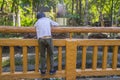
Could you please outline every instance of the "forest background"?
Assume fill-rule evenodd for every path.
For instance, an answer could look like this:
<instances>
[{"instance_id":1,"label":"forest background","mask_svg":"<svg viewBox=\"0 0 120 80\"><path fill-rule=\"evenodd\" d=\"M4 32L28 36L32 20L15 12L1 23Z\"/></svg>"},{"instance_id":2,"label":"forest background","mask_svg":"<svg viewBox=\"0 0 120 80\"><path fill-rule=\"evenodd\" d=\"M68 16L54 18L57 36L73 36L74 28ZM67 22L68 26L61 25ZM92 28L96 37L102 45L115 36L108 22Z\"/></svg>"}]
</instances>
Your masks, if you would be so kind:
<instances>
[{"instance_id":1,"label":"forest background","mask_svg":"<svg viewBox=\"0 0 120 80\"><path fill-rule=\"evenodd\" d=\"M66 18L68 23L62 26L103 26L101 27L108 26L106 27L113 26L120 26L120 0L0 0L0 25L5 26L14 26L18 27L22 26L24 27L29 26L33 26L36 20L36 16L35 18L36 13L40 11L45 12L48 16L49 17L55 20L57 20L57 18ZM62 11L59 10L59 7L63 8L62 9ZM61 12L61 15L58 15L59 11Z\"/></svg>"}]
</instances>

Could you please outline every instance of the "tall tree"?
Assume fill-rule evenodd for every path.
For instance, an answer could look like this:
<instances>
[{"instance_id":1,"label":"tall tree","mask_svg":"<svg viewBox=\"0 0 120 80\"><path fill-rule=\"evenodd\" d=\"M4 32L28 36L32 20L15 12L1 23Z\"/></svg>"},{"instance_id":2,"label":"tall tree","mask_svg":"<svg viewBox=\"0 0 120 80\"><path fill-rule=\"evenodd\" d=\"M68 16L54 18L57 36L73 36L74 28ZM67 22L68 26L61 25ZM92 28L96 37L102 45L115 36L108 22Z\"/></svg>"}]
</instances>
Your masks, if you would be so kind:
<instances>
[{"instance_id":1,"label":"tall tree","mask_svg":"<svg viewBox=\"0 0 120 80\"><path fill-rule=\"evenodd\" d=\"M84 20L84 24L85 26L88 25L88 0L85 0L85 13Z\"/></svg>"},{"instance_id":2,"label":"tall tree","mask_svg":"<svg viewBox=\"0 0 120 80\"><path fill-rule=\"evenodd\" d=\"M1 5L1 10L0 11L3 12L5 11L3 11L4 9L5 0L3 0L2 4Z\"/></svg>"}]
</instances>

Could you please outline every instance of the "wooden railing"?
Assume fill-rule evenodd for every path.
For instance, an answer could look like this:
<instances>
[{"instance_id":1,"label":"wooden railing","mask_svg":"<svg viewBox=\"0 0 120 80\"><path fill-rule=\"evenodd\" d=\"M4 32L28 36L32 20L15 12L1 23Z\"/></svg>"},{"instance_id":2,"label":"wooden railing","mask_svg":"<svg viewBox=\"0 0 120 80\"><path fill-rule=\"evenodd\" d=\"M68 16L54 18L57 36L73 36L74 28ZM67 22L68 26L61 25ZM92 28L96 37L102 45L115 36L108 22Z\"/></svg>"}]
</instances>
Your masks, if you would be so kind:
<instances>
[{"instance_id":1,"label":"wooden railing","mask_svg":"<svg viewBox=\"0 0 120 80\"><path fill-rule=\"evenodd\" d=\"M4 78L8 80L10 76L11 79L11 77L16 78L42 78L49 77L47 78L52 77L65 77L65 73L62 69L62 54L61 47L64 46L65 46L65 40L55 40L54 43L55 46L59 46L59 50L58 55L59 55L58 59L59 63L58 66L58 70L56 74L52 76L51 77L48 73L46 76L41 76L39 72L39 53L38 44L37 40L33 39L0 39L0 60L1 58L0 63L0 79L3 79L4 80ZM2 72L2 48L4 46L9 46L10 48L10 72ZM14 47L17 46L21 46L23 49L22 53L23 57L23 71L19 72L16 72L15 69L15 56ZM33 71L28 71L28 58L27 47L29 46L34 46L35 48L35 70ZM47 68L49 72L49 65Z\"/></svg>"},{"instance_id":2,"label":"wooden railing","mask_svg":"<svg viewBox=\"0 0 120 80\"><path fill-rule=\"evenodd\" d=\"M0 80L16 79L23 78L46 78L55 77L57 78L62 77L67 79L65 80L76 80L76 77L87 76L103 76L116 75L120 75L120 68L118 65L118 63L120 63L118 60L119 59L118 56L119 51L120 41L119 39L54 39L54 46L57 46L58 48L58 66L57 73L54 75L49 75L49 73L48 73L44 76L42 76L39 72L39 53L38 44L36 39L2 39L1 37L0 42ZM51 32L57 32L57 31L62 33L65 32L73 33L74 32L82 32L86 33L93 32L103 32L107 33L111 32L118 33L120 32L120 28L114 27L116 28L97 28L91 27L93 28L88 27L82 28L63 28L57 27L59 28L55 28L51 29L54 30ZM10 71L8 72L3 72L2 69L2 47L4 47L5 46L9 46L10 48ZM21 46L23 51L22 50L23 60L23 70L18 72L15 69L16 65L15 64L15 56L14 47L16 46ZM28 62L27 57L28 59L28 55L27 48L29 46L34 46L35 48L35 70L31 71L29 71L27 66ZM13 33L20 32L18 33L29 32L35 32L35 29L31 28L21 28L5 27L0 27L0 32L4 33L8 33L15 32ZM89 53L87 52L87 48L89 47L91 46L93 47L92 54L92 61L91 65L93 65L89 68L88 69L86 65L87 60L87 56ZM99 67L97 66L98 54L99 53L98 48L99 46L103 47L102 54L102 62L101 67ZM108 64L108 50L109 46L112 46L112 57L111 62L112 62L111 66L107 66ZM63 55L61 54L64 54L66 55L65 60L65 69L62 68L62 64L63 60L62 61ZM82 51L81 49L82 54L81 56L78 56L79 52L77 48L79 47L82 47ZM49 63L49 57L47 57L47 70L48 72L50 68ZM65 48L65 53L63 53L62 49L63 45ZM79 59L83 62L77 64L77 60ZM77 57L81 57L79 58Z\"/></svg>"}]
</instances>

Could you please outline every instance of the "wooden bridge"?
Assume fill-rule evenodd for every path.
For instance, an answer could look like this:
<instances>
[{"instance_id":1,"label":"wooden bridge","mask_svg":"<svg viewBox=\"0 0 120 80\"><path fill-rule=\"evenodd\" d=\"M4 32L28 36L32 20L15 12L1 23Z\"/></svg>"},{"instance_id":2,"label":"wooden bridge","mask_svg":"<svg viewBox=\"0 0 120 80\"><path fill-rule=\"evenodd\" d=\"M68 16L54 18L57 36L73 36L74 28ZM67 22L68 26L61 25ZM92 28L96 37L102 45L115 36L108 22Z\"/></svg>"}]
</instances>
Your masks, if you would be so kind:
<instances>
[{"instance_id":1,"label":"wooden bridge","mask_svg":"<svg viewBox=\"0 0 120 80\"><path fill-rule=\"evenodd\" d=\"M52 32L59 33L70 33L70 38L64 39L54 39L54 46L57 46L58 48L58 69L56 73L57 74L51 75L50 76L48 72L45 76L42 76L39 72L39 54L38 43L36 39L7 39L1 38L0 41L0 80L18 80L21 78L48 78L53 77L60 78L58 77L66 78L66 80L76 80L76 77L89 76L105 76L116 75L120 75L120 68L118 65L118 63L120 63L118 60L118 53L120 44L120 40L118 39L73 39L72 36L73 33L120 33L120 28L118 27L77 27L59 27L55 28L52 28ZM35 33L35 31L34 27L8 27L2 26L4 27L0 27L0 32L3 33ZM10 60L10 71L8 72L3 72L2 68L2 55L3 55L2 51L4 46L9 46L10 50L9 54ZM23 65L23 71L19 71L19 72L14 69L16 68L15 61L15 52L14 47L17 46L21 46L23 51L22 50L23 59L22 57ZM31 71L28 70L28 54L27 47L29 46L34 46L35 48L35 70ZM87 47L90 47L88 46L93 46L92 61L91 68L87 68L86 66L87 54ZM103 47L102 60L101 68L100 66L98 69L97 65L98 55L98 47L101 46ZM82 47L81 63L79 68L77 68L77 56L78 58L77 51L77 47L80 47L78 46ZM107 60L108 62L108 47L111 46L112 46L112 63L111 67L106 66L108 65ZM65 47L65 56L66 54L65 61L65 69L62 68L62 48ZM49 71L50 67L49 61L49 57L47 57L47 71Z\"/></svg>"}]
</instances>

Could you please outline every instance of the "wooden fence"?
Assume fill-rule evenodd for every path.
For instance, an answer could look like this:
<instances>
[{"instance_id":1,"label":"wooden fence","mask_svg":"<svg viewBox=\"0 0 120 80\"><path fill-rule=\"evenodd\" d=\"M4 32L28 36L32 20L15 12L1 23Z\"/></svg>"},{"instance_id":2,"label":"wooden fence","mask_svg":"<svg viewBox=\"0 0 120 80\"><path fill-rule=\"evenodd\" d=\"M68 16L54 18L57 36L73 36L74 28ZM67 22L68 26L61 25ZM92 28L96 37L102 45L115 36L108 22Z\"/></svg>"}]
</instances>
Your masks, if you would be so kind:
<instances>
[{"instance_id":1,"label":"wooden fence","mask_svg":"<svg viewBox=\"0 0 120 80\"><path fill-rule=\"evenodd\" d=\"M38 44L36 39L5 39L1 38L0 41L0 80L10 80L22 78L48 78L53 77L60 78L62 77L67 79L65 80L76 80L76 77L87 76L103 76L116 75L120 75L120 68L118 65L118 63L120 63L118 60L119 59L118 56L119 52L120 40L118 39L54 39L54 46L57 46L58 48L58 66L57 73L54 75L49 75L49 73L48 73L44 76L42 76L39 72L39 53ZM71 33L78 32L86 33L93 32L91 33L98 32L103 32L107 33L111 32L118 33L120 32L120 28L116 27L103 28L97 27L99 28L91 27L83 27L85 28L79 27L75 28L75 27L66 28L62 27L63 28L57 27L59 28L54 28L53 27L52 32L61 32L59 33L67 32ZM3 72L2 68L2 55L3 55L2 51L3 46L9 46L10 50L10 71L8 72ZM15 70L16 67L15 62L15 52L14 47L17 46L21 46L23 51L22 50L23 59L22 57L23 65L23 70L18 72L18 71ZM28 28L4 27L0 27L0 32L5 33L12 33L10 32L17 33L24 33L35 32L35 29L33 28ZM27 47L29 46L34 46L35 48L35 70L31 71L28 70L28 54ZM87 48L90 46L94 47L93 48L92 55L92 59L91 68L87 68L86 66L87 56L89 53L87 53ZM98 60L97 62L99 56L98 55L98 47L101 46L103 47L102 56L102 62L101 67L98 67L97 64ZM111 66L108 67L108 47L111 46L112 46L112 58L111 62L112 62ZM65 48L65 68L66 69L62 68L62 64L63 60L62 61L63 56L62 53L63 55L62 49L64 46ZM77 47L82 47L82 51L81 49L82 54L79 59ZM49 57L47 57L47 70L48 72L50 68L49 65ZM77 57L79 60L80 58L82 62L78 64L80 65L78 69L77 66Z\"/></svg>"}]
</instances>

